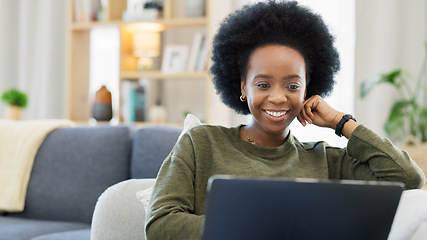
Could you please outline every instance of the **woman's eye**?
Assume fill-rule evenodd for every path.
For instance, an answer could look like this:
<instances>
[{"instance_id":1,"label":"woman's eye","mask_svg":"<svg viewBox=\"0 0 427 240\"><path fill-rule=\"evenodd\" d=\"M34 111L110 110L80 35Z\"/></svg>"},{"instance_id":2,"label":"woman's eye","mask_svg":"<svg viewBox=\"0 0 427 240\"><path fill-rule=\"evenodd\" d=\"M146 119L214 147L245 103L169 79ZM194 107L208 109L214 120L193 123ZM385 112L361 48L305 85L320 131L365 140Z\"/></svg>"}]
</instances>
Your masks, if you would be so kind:
<instances>
[{"instance_id":1,"label":"woman's eye","mask_svg":"<svg viewBox=\"0 0 427 240\"><path fill-rule=\"evenodd\" d=\"M288 88L292 90L296 90L299 89L300 86L298 85L289 85Z\"/></svg>"},{"instance_id":2,"label":"woman's eye","mask_svg":"<svg viewBox=\"0 0 427 240\"><path fill-rule=\"evenodd\" d=\"M264 88L268 88L268 84L264 83L259 83L258 82L257 87Z\"/></svg>"}]
</instances>

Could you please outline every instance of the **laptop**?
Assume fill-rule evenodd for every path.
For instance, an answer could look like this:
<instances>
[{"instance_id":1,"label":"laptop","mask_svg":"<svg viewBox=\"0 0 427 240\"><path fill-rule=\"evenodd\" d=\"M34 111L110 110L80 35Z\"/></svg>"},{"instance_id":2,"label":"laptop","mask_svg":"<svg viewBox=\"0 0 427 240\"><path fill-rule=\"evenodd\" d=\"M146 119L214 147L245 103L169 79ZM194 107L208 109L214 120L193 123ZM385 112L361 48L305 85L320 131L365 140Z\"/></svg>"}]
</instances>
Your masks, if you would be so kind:
<instances>
[{"instance_id":1,"label":"laptop","mask_svg":"<svg viewBox=\"0 0 427 240\"><path fill-rule=\"evenodd\" d=\"M303 179L252 178L225 176L214 176L209 179L205 218L202 229L202 240L260 240L293 239L302 240L306 239L373 240L387 239L404 186L402 183L363 181L339 181Z\"/></svg>"}]
</instances>

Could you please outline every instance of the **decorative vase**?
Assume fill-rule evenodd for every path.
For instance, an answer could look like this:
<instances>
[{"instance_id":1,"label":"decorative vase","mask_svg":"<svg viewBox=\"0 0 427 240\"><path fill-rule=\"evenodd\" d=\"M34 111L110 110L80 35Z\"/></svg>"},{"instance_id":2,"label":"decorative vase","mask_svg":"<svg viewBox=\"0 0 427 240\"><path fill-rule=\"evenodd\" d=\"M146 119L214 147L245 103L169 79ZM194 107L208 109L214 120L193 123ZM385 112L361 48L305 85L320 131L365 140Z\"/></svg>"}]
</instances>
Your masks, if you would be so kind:
<instances>
[{"instance_id":1,"label":"decorative vase","mask_svg":"<svg viewBox=\"0 0 427 240\"><path fill-rule=\"evenodd\" d=\"M96 92L95 103L93 107L93 118L97 120L98 121L110 121L112 118L112 106L111 93L104 85Z\"/></svg>"},{"instance_id":2,"label":"decorative vase","mask_svg":"<svg viewBox=\"0 0 427 240\"><path fill-rule=\"evenodd\" d=\"M11 105L6 108L6 117L7 119L16 120L21 120L21 118L22 108L16 105Z\"/></svg>"}]
</instances>

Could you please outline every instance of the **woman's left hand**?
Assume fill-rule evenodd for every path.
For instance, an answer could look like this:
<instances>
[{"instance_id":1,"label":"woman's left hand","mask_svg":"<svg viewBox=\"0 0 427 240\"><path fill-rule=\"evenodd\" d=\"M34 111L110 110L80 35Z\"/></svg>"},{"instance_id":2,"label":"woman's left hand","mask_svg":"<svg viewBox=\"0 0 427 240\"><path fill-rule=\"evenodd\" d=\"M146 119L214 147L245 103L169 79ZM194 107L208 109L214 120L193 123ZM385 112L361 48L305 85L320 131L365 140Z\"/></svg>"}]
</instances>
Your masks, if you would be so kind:
<instances>
[{"instance_id":1,"label":"woman's left hand","mask_svg":"<svg viewBox=\"0 0 427 240\"><path fill-rule=\"evenodd\" d=\"M328 127L334 129L344 114L344 113L340 112L329 106L319 95L315 95L304 101L302 110L298 116L298 121L305 127L307 123L314 124L321 127Z\"/></svg>"}]
</instances>

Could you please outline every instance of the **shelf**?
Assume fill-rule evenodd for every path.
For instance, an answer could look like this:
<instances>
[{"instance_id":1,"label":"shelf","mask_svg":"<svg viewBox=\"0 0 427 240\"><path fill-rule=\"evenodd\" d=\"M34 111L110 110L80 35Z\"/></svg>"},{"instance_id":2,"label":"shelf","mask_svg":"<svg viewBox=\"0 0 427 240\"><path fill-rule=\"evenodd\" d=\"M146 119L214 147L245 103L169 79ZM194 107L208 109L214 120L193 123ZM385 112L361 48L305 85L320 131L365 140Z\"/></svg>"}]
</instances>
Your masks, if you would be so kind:
<instances>
[{"instance_id":1,"label":"shelf","mask_svg":"<svg viewBox=\"0 0 427 240\"><path fill-rule=\"evenodd\" d=\"M206 17L198 17L196 18L175 18L163 19L156 22L163 25L167 28L182 27L200 26L204 26L206 25L208 21Z\"/></svg>"},{"instance_id":2,"label":"shelf","mask_svg":"<svg viewBox=\"0 0 427 240\"><path fill-rule=\"evenodd\" d=\"M164 79L184 79L182 80L189 79L205 79L209 77L208 73L206 72L193 72L171 73L164 73L160 71L140 71L138 72L121 72L120 77L122 79L127 79L131 80L134 79L136 80L140 78L148 78L161 80Z\"/></svg>"},{"instance_id":3,"label":"shelf","mask_svg":"<svg viewBox=\"0 0 427 240\"><path fill-rule=\"evenodd\" d=\"M110 21L106 22L76 22L72 23L72 30L81 31L91 30L91 29L99 27L120 27L122 24L122 22L118 21Z\"/></svg>"},{"instance_id":4,"label":"shelf","mask_svg":"<svg viewBox=\"0 0 427 240\"><path fill-rule=\"evenodd\" d=\"M119 20L118 21L92 22L72 22L72 29L76 31L83 31L90 30L94 28L103 27L122 27L124 26L132 28L133 26L137 27L137 25L145 23L151 23L163 25L165 29L184 27L192 27L205 26L207 22L207 17L198 17L196 18L179 18L159 19L151 21L131 22L123 22Z\"/></svg>"},{"instance_id":5,"label":"shelf","mask_svg":"<svg viewBox=\"0 0 427 240\"><path fill-rule=\"evenodd\" d=\"M74 121L74 122L77 126L84 127L89 127L105 125L111 125L115 126L120 125L134 125L140 128L142 127L159 126L175 127L179 128L183 128L184 123L166 123L146 122L122 122L106 121L102 121L98 122L93 119L91 119L87 121Z\"/></svg>"},{"instance_id":6,"label":"shelf","mask_svg":"<svg viewBox=\"0 0 427 240\"><path fill-rule=\"evenodd\" d=\"M191 47L194 32L203 32L208 38L210 22L210 0L206 0L206 16L200 17L187 17L183 4L186 0L163 0L163 13L155 20L128 22L122 21L122 14L127 8L128 0L105 0L107 6L103 11L103 20L82 22L74 21L76 19L90 19L86 18L77 18L75 0L67 0L68 13L67 18L69 34L67 50L68 61L66 107L67 118L81 125L91 125L91 114L92 98L90 90L91 72L90 64L91 44L91 30L101 28L114 28L119 30L119 60L118 65L119 77L114 85L118 88L115 109L114 123L108 122L99 122L95 124L124 124L121 110L122 106L122 82L127 80L134 81L144 78L154 80L152 89L161 88L165 91L176 91L182 101L178 102L169 99L164 95L160 95L162 92L152 94L152 102L159 96L164 98L165 106L170 108L168 122L179 122L183 108L202 114L207 119L210 105L208 95L202 90L195 94L185 94L186 89L170 87L177 85L190 85L194 84L201 88L205 86L207 94L209 90L209 77L208 64L206 64L206 70L201 72L189 72L165 73L160 70L142 71L137 71L137 59L133 54L133 41L134 33L138 31L149 31L153 29L161 32L161 47L170 44L185 44ZM134 123L139 126L155 125L158 123L144 122ZM160 66L160 55L155 64ZM168 36L181 36L176 38Z\"/></svg>"}]
</instances>

